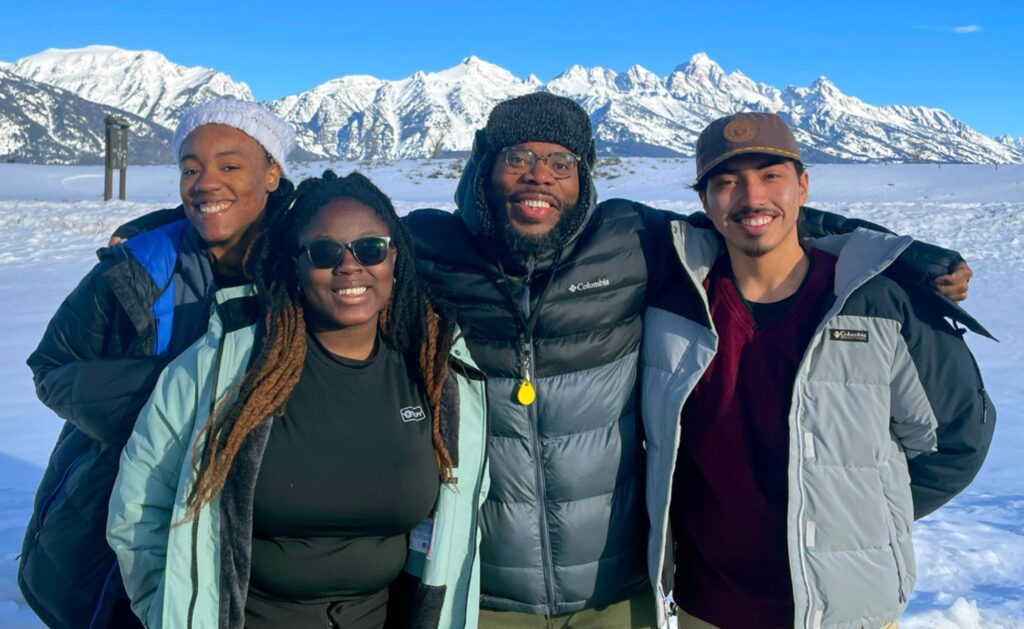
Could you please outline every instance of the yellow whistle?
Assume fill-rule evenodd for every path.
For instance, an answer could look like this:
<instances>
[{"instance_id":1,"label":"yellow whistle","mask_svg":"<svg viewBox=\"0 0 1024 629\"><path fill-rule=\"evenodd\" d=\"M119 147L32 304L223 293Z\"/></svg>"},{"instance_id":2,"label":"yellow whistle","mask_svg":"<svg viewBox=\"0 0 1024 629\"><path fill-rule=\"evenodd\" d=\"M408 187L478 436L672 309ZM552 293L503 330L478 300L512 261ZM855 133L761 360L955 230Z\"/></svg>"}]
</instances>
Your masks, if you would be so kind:
<instances>
[{"instance_id":1,"label":"yellow whistle","mask_svg":"<svg viewBox=\"0 0 1024 629\"><path fill-rule=\"evenodd\" d=\"M534 388L530 381L524 380L520 384L517 390L516 396L519 403L525 406L533 404L536 398L536 393Z\"/></svg>"}]
</instances>

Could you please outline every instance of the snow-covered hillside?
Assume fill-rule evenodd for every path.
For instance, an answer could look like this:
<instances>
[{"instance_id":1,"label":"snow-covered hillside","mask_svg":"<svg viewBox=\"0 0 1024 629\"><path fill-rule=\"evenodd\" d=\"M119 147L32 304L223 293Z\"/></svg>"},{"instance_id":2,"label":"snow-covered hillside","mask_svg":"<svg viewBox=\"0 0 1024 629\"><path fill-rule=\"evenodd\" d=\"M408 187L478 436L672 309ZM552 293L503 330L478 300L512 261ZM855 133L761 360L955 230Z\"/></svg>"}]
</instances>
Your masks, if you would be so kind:
<instances>
[{"instance_id":1,"label":"snow-covered hillside","mask_svg":"<svg viewBox=\"0 0 1024 629\"><path fill-rule=\"evenodd\" d=\"M110 108L82 98L65 90L11 74L8 70L0 68L0 160L14 162L42 162L54 164L102 164L104 152L104 119ZM170 145L172 133L165 128L139 117L123 112L115 112L130 123L129 160L131 164L165 164L172 161Z\"/></svg>"},{"instance_id":2,"label":"snow-covered hillside","mask_svg":"<svg viewBox=\"0 0 1024 629\"><path fill-rule=\"evenodd\" d=\"M1020 460L1024 442L1024 281L1024 165L1006 166L877 165L822 165L810 167L812 206L864 218L962 252L976 271L966 307L1000 339L999 343L968 335L999 415L996 438L984 469L971 487L951 503L914 526L918 584L900 626L905 629L1024 629L1024 480ZM38 341L49 317L95 259L93 253L117 224L150 210L177 204L177 175L173 167L139 167L129 180L127 202L101 203L102 170L95 167L52 167L0 163L0 304L0 429L0 627L40 627L24 604L15 584L16 560L35 490L61 422L35 399L31 376L23 361ZM684 213L699 209L695 196L682 185L692 179L693 162L675 158L610 160L601 166L597 183L601 198L624 197ZM405 161L378 167L359 166L394 199L401 213L428 206L450 209L459 164L450 160ZM325 164L293 164L295 177L318 174ZM349 164L337 167L341 174L357 165Z\"/></svg>"}]
</instances>

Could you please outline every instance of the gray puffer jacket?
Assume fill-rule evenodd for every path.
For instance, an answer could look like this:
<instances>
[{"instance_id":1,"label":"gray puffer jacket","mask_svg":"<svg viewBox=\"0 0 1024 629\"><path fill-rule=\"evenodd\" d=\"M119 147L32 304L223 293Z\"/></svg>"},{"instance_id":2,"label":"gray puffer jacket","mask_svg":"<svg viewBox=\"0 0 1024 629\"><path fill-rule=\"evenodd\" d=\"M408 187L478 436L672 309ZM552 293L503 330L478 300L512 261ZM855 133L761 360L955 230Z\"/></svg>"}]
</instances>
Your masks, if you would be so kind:
<instances>
[{"instance_id":1,"label":"gray puffer jacket","mask_svg":"<svg viewBox=\"0 0 1024 629\"><path fill-rule=\"evenodd\" d=\"M915 513L916 482L931 484L930 470L947 468L948 458L964 456L959 440L969 434L971 458L963 459L957 481L919 495L933 507L947 500L970 481L979 468L991 438L995 415L961 332L944 320L945 315L987 335L983 328L959 308L934 295L916 295L879 274L912 242L910 238L861 231L817 240L814 245L836 255L835 300L811 340L797 374L789 418L788 518L789 558L796 607L795 627L875 628L897 619L904 609L916 578L910 529ZM648 551L652 575L658 575L668 538L671 484L680 435L680 413L686 399L713 358L717 344L702 283L720 252L715 235L673 222L677 252L689 279L647 310L642 362L644 424L648 435L648 510L653 523ZM908 469L908 459L921 464Z\"/></svg>"},{"instance_id":2,"label":"gray puffer jacket","mask_svg":"<svg viewBox=\"0 0 1024 629\"><path fill-rule=\"evenodd\" d=\"M626 201L595 205L591 194L582 225L558 251L527 258L509 253L481 225L477 182L491 169L492 152L481 149L478 136L477 150L466 168L460 190L458 215L431 209L413 212L405 220L415 239L418 272L452 301L471 353L489 381L488 453L491 469L491 490L482 512L481 573L482 607L547 615L570 612L619 601L646 587L646 540L648 527L644 506L644 454L636 391L642 318L657 235L670 254L667 215ZM525 321L540 307L533 338L531 377L537 393L536 403L526 407L515 401L514 392L520 381L519 352L520 325L511 308L517 308ZM538 307L540 296L550 281L547 296Z\"/></svg>"}]
</instances>

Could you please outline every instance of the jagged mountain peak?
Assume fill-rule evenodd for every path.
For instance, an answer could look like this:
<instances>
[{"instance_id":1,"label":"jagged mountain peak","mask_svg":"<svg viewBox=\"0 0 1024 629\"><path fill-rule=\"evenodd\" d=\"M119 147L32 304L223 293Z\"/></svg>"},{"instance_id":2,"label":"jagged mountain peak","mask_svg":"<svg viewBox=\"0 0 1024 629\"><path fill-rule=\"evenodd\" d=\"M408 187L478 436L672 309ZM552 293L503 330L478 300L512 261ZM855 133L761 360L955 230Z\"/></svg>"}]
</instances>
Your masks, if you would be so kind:
<instances>
[{"instance_id":1,"label":"jagged mountain peak","mask_svg":"<svg viewBox=\"0 0 1024 629\"><path fill-rule=\"evenodd\" d=\"M816 78L811 84L808 89L812 92L816 92L826 94L842 94L842 93L835 84L823 75Z\"/></svg>"},{"instance_id":2,"label":"jagged mountain peak","mask_svg":"<svg viewBox=\"0 0 1024 629\"><path fill-rule=\"evenodd\" d=\"M128 50L106 45L95 45L74 49L51 48L16 61L9 69L17 75L68 90L85 99L125 110L171 129L187 108L208 100L224 96L253 101L252 92L245 83L235 82L225 74L209 68L197 66L188 67L173 63L160 53L148 50Z\"/></svg>"},{"instance_id":3,"label":"jagged mountain peak","mask_svg":"<svg viewBox=\"0 0 1024 629\"><path fill-rule=\"evenodd\" d=\"M75 49L50 48L38 53L19 59L15 64L19 73L26 74L23 70L34 70L38 75L47 70L52 74L58 71L65 76L71 73L106 72L133 64L143 63L158 67L164 71L169 71L176 75L208 73L215 73L212 69L198 66L190 68L171 63L162 53L149 50L129 50L107 45L92 45Z\"/></svg>"},{"instance_id":4,"label":"jagged mountain peak","mask_svg":"<svg viewBox=\"0 0 1024 629\"><path fill-rule=\"evenodd\" d=\"M689 66L697 67L702 66L712 67L713 66L718 66L718 64L712 60L706 52L701 51L693 54L685 66L678 66L679 69Z\"/></svg>"},{"instance_id":5,"label":"jagged mountain peak","mask_svg":"<svg viewBox=\"0 0 1024 629\"><path fill-rule=\"evenodd\" d=\"M643 66L638 64L634 64L628 68L624 74L632 79L645 82L646 83L656 83L660 82L660 78L653 72Z\"/></svg>"},{"instance_id":6,"label":"jagged mountain peak","mask_svg":"<svg viewBox=\"0 0 1024 629\"><path fill-rule=\"evenodd\" d=\"M466 80L472 77L479 77L488 80L497 80L509 82L520 81L511 72L497 65L483 60L472 55L461 60L459 64L438 72L424 74L423 78L430 77L434 79L453 83Z\"/></svg>"},{"instance_id":7,"label":"jagged mountain peak","mask_svg":"<svg viewBox=\"0 0 1024 629\"><path fill-rule=\"evenodd\" d=\"M598 96L605 96L618 91L616 80L618 76L614 71L598 66L587 68L578 64L574 64L546 84L546 89L560 95L574 97L578 95L582 97L587 94Z\"/></svg>"},{"instance_id":8,"label":"jagged mountain peak","mask_svg":"<svg viewBox=\"0 0 1024 629\"><path fill-rule=\"evenodd\" d=\"M1024 136L1021 137L1017 137L1009 135L1002 135L995 138L997 142L1012 149L1019 151L1024 152Z\"/></svg>"},{"instance_id":9,"label":"jagged mountain peak","mask_svg":"<svg viewBox=\"0 0 1024 629\"><path fill-rule=\"evenodd\" d=\"M691 76L701 76L716 79L723 77L725 73L721 66L710 58L705 52L698 52L692 56L690 60L685 64L677 66L676 71Z\"/></svg>"},{"instance_id":10,"label":"jagged mountain peak","mask_svg":"<svg viewBox=\"0 0 1024 629\"><path fill-rule=\"evenodd\" d=\"M566 78L583 78L591 76L598 68L587 68L579 64L573 64L554 78L556 80Z\"/></svg>"}]
</instances>

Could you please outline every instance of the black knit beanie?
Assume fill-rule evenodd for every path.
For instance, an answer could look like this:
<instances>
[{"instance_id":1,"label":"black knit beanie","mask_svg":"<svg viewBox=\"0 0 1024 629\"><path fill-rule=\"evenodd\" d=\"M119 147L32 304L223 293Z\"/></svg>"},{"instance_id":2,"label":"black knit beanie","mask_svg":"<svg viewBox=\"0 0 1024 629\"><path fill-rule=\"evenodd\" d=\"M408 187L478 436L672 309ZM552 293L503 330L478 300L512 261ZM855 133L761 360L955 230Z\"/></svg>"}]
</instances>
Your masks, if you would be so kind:
<instances>
[{"instance_id":1,"label":"black knit beanie","mask_svg":"<svg viewBox=\"0 0 1024 629\"><path fill-rule=\"evenodd\" d=\"M587 166L592 165L594 158L593 134L589 116L583 108L571 99L545 92L536 92L504 101L495 106L490 114L484 131L490 147L495 152L507 147L531 141L559 144L581 157Z\"/></svg>"},{"instance_id":2,"label":"black knit beanie","mask_svg":"<svg viewBox=\"0 0 1024 629\"><path fill-rule=\"evenodd\" d=\"M476 150L481 152L481 169L476 183L478 206L483 210L480 217L486 230L493 234L493 223L488 211L484 193L485 180L493 166L495 155L504 148L528 142L547 142L561 145L580 157L579 170L580 189L579 204L590 204L593 166L596 159L596 152L592 128L589 116L581 106L571 99L546 92L535 92L504 101L496 105L490 113L486 126L476 133ZM586 216L582 213L577 213L574 222L581 222ZM574 233L577 226L569 226Z\"/></svg>"}]
</instances>

